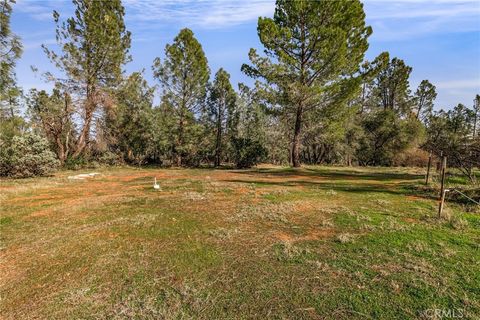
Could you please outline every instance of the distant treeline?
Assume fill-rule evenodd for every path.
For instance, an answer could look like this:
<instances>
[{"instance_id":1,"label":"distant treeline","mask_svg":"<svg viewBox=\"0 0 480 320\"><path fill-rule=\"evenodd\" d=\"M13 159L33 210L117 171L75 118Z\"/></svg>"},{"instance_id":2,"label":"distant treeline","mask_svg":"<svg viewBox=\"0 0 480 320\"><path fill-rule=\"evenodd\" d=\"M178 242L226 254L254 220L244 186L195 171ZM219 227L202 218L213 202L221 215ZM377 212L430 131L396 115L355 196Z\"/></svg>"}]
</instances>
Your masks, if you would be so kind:
<instances>
[{"instance_id":1,"label":"distant treeline","mask_svg":"<svg viewBox=\"0 0 480 320\"><path fill-rule=\"evenodd\" d=\"M156 83L148 84L141 71L126 75L123 67L132 58L129 52L131 36L124 23L124 8L119 0L73 0L75 15L65 19L53 11L59 52L42 46L61 78L45 71L42 76L56 87L52 92L33 89L25 93L16 84L15 63L22 53L21 41L9 28L14 0L0 0L1 79L0 88L0 175L27 176L47 173L57 166L77 167L94 163L113 164L157 164L165 166L190 166L230 164L242 168L261 162L298 166L305 164L384 165L425 165L430 153L448 156L449 166L459 167L473 180L472 170L480 165L480 96L476 96L473 107L459 105L448 111L433 111L434 101L437 95L435 86L425 79L413 92L408 81L412 70L404 61L384 52L372 61L364 60L372 28L365 24L363 5L357 0L290 1L277 0L273 18L258 18L258 36L265 49L262 55L252 48L248 54L249 63L241 66L243 72L256 80L252 88L240 83L235 89L226 70L220 69L212 76L203 48L190 29L183 29L165 48L164 59L154 59L152 69ZM161 92L160 104L156 105L154 97L156 90Z\"/></svg>"}]
</instances>

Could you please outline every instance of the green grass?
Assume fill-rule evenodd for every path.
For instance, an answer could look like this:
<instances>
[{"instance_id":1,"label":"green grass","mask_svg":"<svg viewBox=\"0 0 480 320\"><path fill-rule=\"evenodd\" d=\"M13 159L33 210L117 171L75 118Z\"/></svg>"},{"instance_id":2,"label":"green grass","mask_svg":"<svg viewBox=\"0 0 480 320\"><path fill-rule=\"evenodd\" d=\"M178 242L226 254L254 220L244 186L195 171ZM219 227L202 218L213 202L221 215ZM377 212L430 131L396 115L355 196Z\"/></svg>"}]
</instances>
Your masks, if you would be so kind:
<instances>
[{"instance_id":1,"label":"green grass","mask_svg":"<svg viewBox=\"0 0 480 320\"><path fill-rule=\"evenodd\" d=\"M210 319L294 319L417 319L433 318L428 310L461 310L464 319L480 319L480 217L477 210L453 203L447 203L445 217L437 219L436 183L429 189L422 188L423 172L417 169L375 168L307 167L302 169L268 167L243 171L199 169L172 170L149 168L104 168L100 177L82 181L66 179L77 172L65 171L52 177L0 181L0 256L1 260L0 315L6 319L181 319L185 318ZM452 176L449 184L463 184L462 177ZM161 191L155 191L152 186L155 175L161 186Z\"/></svg>"}]
</instances>

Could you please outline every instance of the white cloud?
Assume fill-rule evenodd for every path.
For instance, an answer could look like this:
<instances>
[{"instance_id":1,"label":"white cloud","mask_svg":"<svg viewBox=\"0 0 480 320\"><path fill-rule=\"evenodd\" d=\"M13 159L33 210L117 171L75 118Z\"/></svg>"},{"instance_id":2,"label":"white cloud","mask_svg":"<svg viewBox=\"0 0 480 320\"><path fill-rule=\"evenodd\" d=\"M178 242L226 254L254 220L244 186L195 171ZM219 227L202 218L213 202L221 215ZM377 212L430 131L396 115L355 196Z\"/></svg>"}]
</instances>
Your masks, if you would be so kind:
<instances>
[{"instance_id":1,"label":"white cloud","mask_svg":"<svg viewBox=\"0 0 480 320\"><path fill-rule=\"evenodd\" d=\"M371 7L373 9L368 17L371 19L389 19L393 18L398 19L422 18L429 17L449 17L472 16L478 16L480 8L480 2L471 0L463 1L408 1L404 0L400 1L372 0L366 0L365 3L367 7Z\"/></svg>"},{"instance_id":2,"label":"white cloud","mask_svg":"<svg viewBox=\"0 0 480 320\"><path fill-rule=\"evenodd\" d=\"M412 0L364 0L367 22L374 27L374 38L378 40L400 40L434 33L451 32L480 31L480 0L434 0L430 1ZM152 24L163 25L175 24L192 26L207 29L218 29L255 21L260 16L273 16L275 0L130 0L122 0L126 10L126 17L129 22L142 25L142 29L153 27ZM70 1L40 0L19 0L16 6L19 11L29 14L33 19L42 20L52 19L52 13L54 9L65 15L71 13L73 7Z\"/></svg>"},{"instance_id":3,"label":"white cloud","mask_svg":"<svg viewBox=\"0 0 480 320\"><path fill-rule=\"evenodd\" d=\"M180 23L207 29L217 29L249 22L254 21L260 16L272 16L274 9L274 1L270 0L254 0L246 1L224 0L206 0L202 1L186 0L166 0L162 1L154 0L124 0L128 19L134 22Z\"/></svg>"},{"instance_id":4,"label":"white cloud","mask_svg":"<svg viewBox=\"0 0 480 320\"><path fill-rule=\"evenodd\" d=\"M480 0L436 0L430 1L408 0L364 0L368 23L373 26L375 38L379 40L398 40L421 36L434 33L451 32L480 31ZM260 16L273 16L275 0L199 0L124 0L128 19L132 22L169 24L173 23L210 29L226 28L231 26L254 21Z\"/></svg>"},{"instance_id":5,"label":"white cloud","mask_svg":"<svg viewBox=\"0 0 480 320\"><path fill-rule=\"evenodd\" d=\"M53 10L56 10L62 13L67 9L71 7L71 1L39 0L17 0L14 10L27 14L32 18L36 20L45 21L53 21Z\"/></svg>"},{"instance_id":6,"label":"white cloud","mask_svg":"<svg viewBox=\"0 0 480 320\"><path fill-rule=\"evenodd\" d=\"M475 78L477 79L463 79L455 80L443 81L436 84L436 87L440 89L454 90L457 89L476 89L480 90L480 78Z\"/></svg>"},{"instance_id":7,"label":"white cloud","mask_svg":"<svg viewBox=\"0 0 480 320\"><path fill-rule=\"evenodd\" d=\"M57 43L53 33L50 31L39 30L39 31L27 33L22 35L22 40L23 48L25 51L35 49L40 49L40 48L42 44L49 45L53 45Z\"/></svg>"},{"instance_id":8,"label":"white cloud","mask_svg":"<svg viewBox=\"0 0 480 320\"><path fill-rule=\"evenodd\" d=\"M365 7L367 22L372 25L374 32L373 39L382 40L392 40L392 41L409 39L432 34L464 32L480 31L480 1L474 0L457 1L453 0L448 1L444 0L430 1L398 0L394 1L378 0L365 0Z\"/></svg>"},{"instance_id":9,"label":"white cloud","mask_svg":"<svg viewBox=\"0 0 480 320\"><path fill-rule=\"evenodd\" d=\"M57 43L56 40L57 39L51 38L53 39L48 39L32 41L24 41L23 45L23 49L25 50L40 49L42 45L53 45Z\"/></svg>"},{"instance_id":10,"label":"white cloud","mask_svg":"<svg viewBox=\"0 0 480 320\"><path fill-rule=\"evenodd\" d=\"M274 0L246 0L244 1L232 0L124 0L122 2L126 9L126 19L131 23L145 24L144 28L152 27L152 24L160 24L165 25L174 24L178 24L198 27L206 29L215 29L227 27L257 20L259 16L269 16L273 15L274 9ZM41 0L18 0L15 9L27 15L36 20L52 20L52 14L53 10L57 10L62 16L70 16L73 12L73 6L71 1Z\"/></svg>"}]
</instances>

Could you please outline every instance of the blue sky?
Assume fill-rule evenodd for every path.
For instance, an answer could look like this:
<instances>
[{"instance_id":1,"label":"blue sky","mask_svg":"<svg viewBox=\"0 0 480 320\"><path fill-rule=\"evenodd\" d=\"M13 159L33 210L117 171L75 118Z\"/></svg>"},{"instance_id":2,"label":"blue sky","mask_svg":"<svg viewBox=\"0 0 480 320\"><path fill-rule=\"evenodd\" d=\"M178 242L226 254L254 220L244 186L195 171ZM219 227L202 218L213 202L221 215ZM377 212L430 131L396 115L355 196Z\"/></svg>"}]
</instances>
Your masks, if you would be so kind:
<instances>
[{"instance_id":1,"label":"blue sky","mask_svg":"<svg viewBox=\"0 0 480 320\"><path fill-rule=\"evenodd\" d=\"M373 35L369 38L370 46L366 58L371 60L381 52L386 51L406 61L413 69L411 77L412 92L422 79L428 79L437 86L438 97L435 108L450 108L461 102L471 107L475 94L480 93L480 0L453 1L435 0L426 1L404 0L364 0L368 24L373 27ZM152 82L151 66L155 56L163 57L164 46L171 41L181 28L190 27L204 48L213 75L221 66L230 72L233 85L239 82L251 83L250 79L240 72L241 63L248 62L248 52L250 47L261 48L256 29L258 16L273 16L274 0L208 0L204 1L186 0L124 0L127 27L132 33L131 53L134 60L126 66L127 72L145 69L146 78ZM12 29L23 39L24 53L17 66L17 74L20 86L27 90L32 87L49 89L50 85L32 72L30 66L35 65L40 71L55 71L54 67L49 63L40 47L43 43L55 49L55 27L51 10L56 9L64 19L73 13L74 8L70 0L17 0L12 19Z\"/></svg>"}]
</instances>

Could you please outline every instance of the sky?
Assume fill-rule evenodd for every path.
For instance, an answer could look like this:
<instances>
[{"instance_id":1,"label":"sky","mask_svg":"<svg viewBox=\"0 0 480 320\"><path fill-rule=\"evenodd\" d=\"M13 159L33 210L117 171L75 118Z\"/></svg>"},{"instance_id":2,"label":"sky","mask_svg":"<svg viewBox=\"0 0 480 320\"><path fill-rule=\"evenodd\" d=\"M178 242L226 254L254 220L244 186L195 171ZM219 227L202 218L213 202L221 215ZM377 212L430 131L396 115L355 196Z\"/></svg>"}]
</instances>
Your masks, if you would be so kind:
<instances>
[{"instance_id":1,"label":"sky","mask_svg":"<svg viewBox=\"0 0 480 320\"><path fill-rule=\"evenodd\" d=\"M367 24L373 27L373 33L369 40L370 45L365 59L372 60L383 51L389 51L392 57L400 58L413 68L410 80L412 92L422 80L427 79L436 86L438 96L434 107L449 109L460 103L471 106L475 95L480 93L480 0L433 0L427 1L405 0L364 0ZM256 29L258 16L273 16L275 0L122 0L126 10L125 19L127 28L132 34L131 54L134 60L125 67L127 72L145 70L145 77L153 84L151 65L156 57L163 58L165 45L172 42L179 30L185 27L191 28L202 45L208 60L212 75L221 67L230 72L233 86L240 82L249 84L253 81L240 71L241 64L248 63L248 52L251 47L263 50ZM42 71L56 71L41 49L41 43L55 50L55 25L52 15L54 9L65 19L72 15L74 8L70 0L17 0L12 18L12 30L23 39L24 52L16 68L19 85L26 90L31 88L50 89L51 85L44 82L40 76L32 72L31 65Z\"/></svg>"}]
</instances>

